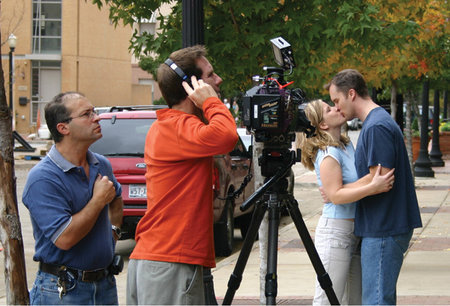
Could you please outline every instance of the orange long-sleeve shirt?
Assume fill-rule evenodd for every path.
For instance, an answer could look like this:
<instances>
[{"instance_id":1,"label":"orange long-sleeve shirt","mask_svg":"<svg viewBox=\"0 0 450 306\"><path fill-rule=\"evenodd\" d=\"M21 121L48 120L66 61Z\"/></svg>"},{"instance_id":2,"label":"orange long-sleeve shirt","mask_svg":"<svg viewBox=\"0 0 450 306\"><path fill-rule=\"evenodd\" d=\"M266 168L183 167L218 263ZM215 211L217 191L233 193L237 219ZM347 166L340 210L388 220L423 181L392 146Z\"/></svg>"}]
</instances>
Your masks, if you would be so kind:
<instances>
[{"instance_id":1,"label":"orange long-sleeve shirt","mask_svg":"<svg viewBox=\"0 0 450 306\"><path fill-rule=\"evenodd\" d=\"M129 258L202 265L206 267L215 267L213 229L213 211L212 202L213 198L212 179L213 155L228 153L233 149L238 139L235 122L226 106L217 98L208 98L203 105L203 112L209 123L205 124L195 116L181 111L170 109L158 110L157 115L158 120L151 126L146 139L145 151L147 194L147 211L139 223L136 230L136 247Z\"/></svg>"}]
</instances>

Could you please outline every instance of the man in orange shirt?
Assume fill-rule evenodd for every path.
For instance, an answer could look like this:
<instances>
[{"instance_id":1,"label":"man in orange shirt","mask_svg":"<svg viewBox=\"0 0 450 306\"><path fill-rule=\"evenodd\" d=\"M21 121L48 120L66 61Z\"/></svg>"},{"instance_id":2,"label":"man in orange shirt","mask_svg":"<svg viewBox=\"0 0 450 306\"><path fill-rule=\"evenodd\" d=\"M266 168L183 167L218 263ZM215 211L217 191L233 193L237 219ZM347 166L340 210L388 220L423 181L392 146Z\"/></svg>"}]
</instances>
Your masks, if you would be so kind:
<instances>
[{"instance_id":1,"label":"man in orange shirt","mask_svg":"<svg viewBox=\"0 0 450 306\"><path fill-rule=\"evenodd\" d=\"M128 270L127 295L127 304L204 304L204 294L202 274L203 267L215 268L215 261L213 231L213 196L212 183L213 155L224 154L233 149L238 139L235 122L230 112L217 96L222 79L216 74L206 57L206 52L203 46L195 46L179 50L171 54L168 60L159 67L157 77L162 94L170 108L157 111L157 120L150 129L146 139L145 152L147 191L147 212L138 224L136 231L136 247L131 255Z\"/></svg>"}]
</instances>

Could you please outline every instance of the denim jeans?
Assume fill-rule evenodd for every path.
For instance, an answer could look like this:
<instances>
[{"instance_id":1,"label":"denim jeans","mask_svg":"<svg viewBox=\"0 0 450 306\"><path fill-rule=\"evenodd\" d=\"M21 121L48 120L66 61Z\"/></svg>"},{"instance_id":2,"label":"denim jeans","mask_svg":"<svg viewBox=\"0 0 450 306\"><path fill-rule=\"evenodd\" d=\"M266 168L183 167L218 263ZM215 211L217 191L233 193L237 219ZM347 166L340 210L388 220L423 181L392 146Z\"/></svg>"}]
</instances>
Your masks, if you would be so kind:
<instances>
[{"instance_id":1,"label":"denim jeans","mask_svg":"<svg viewBox=\"0 0 450 306\"><path fill-rule=\"evenodd\" d=\"M403 257L408 248L412 236L413 230L405 234L383 237L363 237L361 247L362 284L362 303L365 305L396 305L396 285L403 261Z\"/></svg>"},{"instance_id":2,"label":"denim jeans","mask_svg":"<svg viewBox=\"0 0 450 306\"><path fill-rule=\"evenodd\" d=\"M118 301L115 277L111 274L97 282L84 282L76 278L69 272L67 273L68 279L66 282L66 293L60 300L57 283L58 276L40 271L38 271L36 279L30 292L30 305L72 305L89 304L93 305L97 304L104 305L118 305Z\"/></svg>"},{"instance_id":3,"label":"denim jeans","mask_svg":"<svg viewBox=\"0 0 450 306\"><path fill-rule=\"evenodd\" d=\"M361 272L359 247L359 238L354 235L354 222L350 220L329 218L322 216L319 221L316 229L315 240L315 246L324 267L331 279L334 291L338 299L341 304L361 305ZM321 287L317 280L313 305L328 305L330 304L325 292Z\"/></svg>"}]
</instances>

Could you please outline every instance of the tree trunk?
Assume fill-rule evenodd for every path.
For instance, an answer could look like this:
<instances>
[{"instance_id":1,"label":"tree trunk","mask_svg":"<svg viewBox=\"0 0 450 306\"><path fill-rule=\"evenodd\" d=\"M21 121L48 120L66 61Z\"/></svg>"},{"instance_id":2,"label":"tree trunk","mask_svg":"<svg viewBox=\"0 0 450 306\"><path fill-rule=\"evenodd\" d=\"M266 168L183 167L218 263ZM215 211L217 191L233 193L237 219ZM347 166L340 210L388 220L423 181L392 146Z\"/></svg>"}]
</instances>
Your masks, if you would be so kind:
<instances>
[{"instance_id":1,"label":"tree trunk","mask_svg":"<svg viewBox=\"0 0 450 306\"><path fill-rule=\"evenodd\" d=\"M265 279L267 272L267 261L268 239L268 213L266 213L261 223L258 234L259 238L260 262L260 304L266 304L265 291ZM254 179L254 191L258 190L264 183L264 178L261 173L261 168L258 162L259 158L262 154L262 151L265 145L261 142L252 141L253 148L252 152L253 156L252 161L253 159Z\"/></svg>"},{"instance_id":2,"label":"tree trunk","mask_svg":"<svg viewBox=\"0 0 450 306\"><path fill-rule=\"evenodd\" d=\"M406 146L408 154L408 157L411 169L413 179L415 178L414 173L413 161L412 142L412 131L411 126L412 110L412 106L414 98L414 94L412 91L408 91L405 95L406 99L406 115L405 122L404 135L406 138Z\"/></svg>"},{"instance_id":3,"label":"tree trunk","mask_svg":"<svg viewBox=\"0 0 450 306\"><path fill-rule=\"evenodd\" d=\"M391 99L390 103L391 111L391 116L396 122L397 106L397 87L395 81L392 81L391 94Z\"/></svg>"},{"instance_id":4,"label":"tree trunk","mask_svg":"<svg viewBox=\"0 0 450 306\"><path fill-rule=\"evenodd\" d=\"M10 110L7 104L4 83L3 70L0 62L0 240L4 249L5 271L6 297L7 304L11 305L22 304L29 304L29 297L26 276L24 250L19 216L17 203L16 184L14 169L13 142L12 131L12 119Z\"/></svg>"},{"instance_id":5,"label":"tree trunk","mask_svg":"<svg viewBox=\"0 0 450 306\"><path fill-rule=\"evenodd\" d=\"M412 111L415 115L417 119L419 134L422 129L422 125L421 114L418 106L419 104L419 92L412 92L411 95L411 101Z\"/></svg>"}]
</instances>

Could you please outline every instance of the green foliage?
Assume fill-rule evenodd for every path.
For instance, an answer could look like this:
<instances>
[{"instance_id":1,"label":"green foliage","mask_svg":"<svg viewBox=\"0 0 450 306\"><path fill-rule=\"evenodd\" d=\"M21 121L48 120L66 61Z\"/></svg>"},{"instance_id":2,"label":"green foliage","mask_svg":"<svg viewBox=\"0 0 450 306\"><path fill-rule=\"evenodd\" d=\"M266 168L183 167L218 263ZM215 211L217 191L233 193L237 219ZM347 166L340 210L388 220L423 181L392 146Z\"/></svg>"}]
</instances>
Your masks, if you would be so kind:
<instances>
[{"instance_id":1,"label":"green foliage","mask_svg":"<svg viewBox=\"0 0 450 306\"><path fill-rule=\"evenodd\" d=\"M124 25L131 25L141 18L148 18L153 14L151 13L155 11L164 3L169 3L170 1L142 0L92 0L92 3L96 4L100 10L104 5L108 6L110 10L110 14L109 16L112 22L116 25L121 21L122 21Z\"/></svg>"},{"instance_id":2,"label":"green foliage","mask_svg":"<svg viewBox=\"0 0 450 306\"><path fill-rule=\"evenodd\" d=\"M416 116L411 124L412 136L415 137L420 137L420 133L419 129L418 120Z\"/></svg>"},{"instance_id":3,"label":"green foliage","mask_svg":"<svg viewBox=\"0 0 450 306\"><path fill-rule=\"evenodd\" d=\"M304 88L310 98L327 95L322 86L338 71L344 68L355 67L364 74L370 86L389 88L393 79L406 88L426 73L436 79L443 75L449 76L448 7L445 0L334 0L264 0L206 0L204 4L205 45L208 49L210 59L216 71L224 80L222 87L225 96L233 96L252 87L251 77L256 74L265 74L261 67L275 65L269 39L281 36L291 43L297 66L287 80L295 80L294 86ZM126 25L130 25L157 12L159 29L156 36L133 34L129 47L140 60L140 67L155 75L156 69L170 54L182 46L182 1L132 0L92 0L99 8L108 5L112 22L117 25L120 21ZM159 12L160 5L170 5L172 13L162 16Z\"/></svg>"},{"instance_id":4,"label":"green foliage","mask_svg":"<svg viewBox=\"0 0 450 306\"><path fill-rule=\"evenodd\" d=\"M442 124L441 123L440 130L441 132L448 131L450 131L450 122L448 121L446 122Z\"/></svg>"},{"instance_id":5,"label":"green foliage","mask_svg":"<svg viewBox=\"0 0 450 306\"><path fill-rule=\"evenodd\" d=\"M162 98L153 101L153 104L156 105L167 105L167 104L163 97L160 97Z\"/></svg>"}]
</instances>

